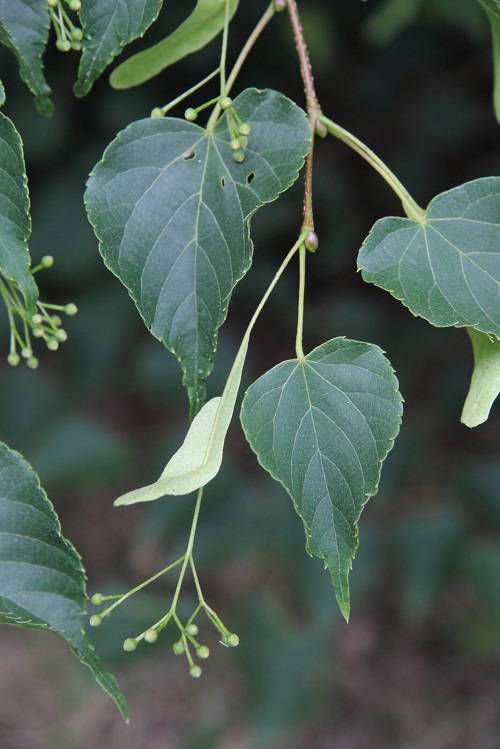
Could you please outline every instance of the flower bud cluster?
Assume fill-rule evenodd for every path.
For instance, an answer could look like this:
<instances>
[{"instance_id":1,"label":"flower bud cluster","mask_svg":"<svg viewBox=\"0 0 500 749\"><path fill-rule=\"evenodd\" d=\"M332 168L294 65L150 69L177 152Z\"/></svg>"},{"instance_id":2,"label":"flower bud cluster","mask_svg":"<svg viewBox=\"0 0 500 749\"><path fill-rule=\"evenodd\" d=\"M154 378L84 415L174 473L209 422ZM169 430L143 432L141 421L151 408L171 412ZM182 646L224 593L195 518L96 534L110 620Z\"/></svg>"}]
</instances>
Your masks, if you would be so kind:
<instances>
[{"instance_id":1,"label":"flower bud cluster","mask_svg":"<svg viewBox=\"0 0 500 749\"><path fill-rule=\"evenodd\" d=\"M57 312L72 316L77 313L77 307L72 303L65 305L59 305L47 304L40 301L36 301L35 310L27 310L19 286L15 282L5 278L0 273L0 294L6 307L10 330L10 350L6 360L12 366L16 366L24 359L29 368L36 369L39 363L33 352L32 338L43 340L49 350L54 351L58 349L60 344L67 340L68 335L62 326L62 319ZM32 275L41 269L51 267L54 261L52 256L45 256L37 267L31 270Z\"/></svg>"},{"instance_id":2,"label":"flower bud cluster","mask_svg":"<svg viewBox=\"0 0 500 749\"><path fill-rule=\"evenodd\" d=\"M71 50L80 51L82 48L83 32L81 28L75 24L68 14L63 5L62 0L47 0L47 4L49 8L50 19L56 33L56 47L62 52L67 52ZM81 0L65 0L70 11L77 12L81 9Z\"/></svg>"}]
</instances>

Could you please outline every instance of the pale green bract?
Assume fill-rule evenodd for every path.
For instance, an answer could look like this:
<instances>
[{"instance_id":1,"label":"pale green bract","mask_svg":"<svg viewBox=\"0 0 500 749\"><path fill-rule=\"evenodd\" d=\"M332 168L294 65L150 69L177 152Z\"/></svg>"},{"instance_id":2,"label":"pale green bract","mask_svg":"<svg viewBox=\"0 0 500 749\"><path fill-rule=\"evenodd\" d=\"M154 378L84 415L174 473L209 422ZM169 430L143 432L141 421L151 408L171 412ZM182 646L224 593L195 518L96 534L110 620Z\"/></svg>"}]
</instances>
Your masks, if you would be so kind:
<instances>
[{"instance_id":1,"label":"pale green bract","mask_svg":"<svg viewBox=\"0 0 500 749\"><path fill-rule=\"evenodd\" d=\"M241 411L241 420L246 436L260 463L276 479L281 482L292 498L296 510L304 523L307 553L323 559L330 572L337 600L344 617L348 619L350 608L348 575L358 543L358 522L364 503L377 492L382 464L398 433L402 414L402 403L397 381L389 362L378 346L342 338L335 338L317 348L304 358L287 361L276 366L251 385L244 398Z\"/></svg>"},{"instance_id":2,"label":"pale green bract","mask_svg":"<svg viewBox=\"0 0 500 749\"><path fill-rule=\"evenodd\" d=\"M71 544L62 536L59 522L52 505L40 485L39 478L22 456L0 443L0 622L53 633L65 640L79 660L90 669L95 679L114 700L123 717L127 720L127 705L115 678L102 669L94 649L83 628L86 596L85 587L85 574L79 555Z\"/></svg>"},{"instance_id":3,"label":"pale green bract","mask_svg":"<svg viewBox=\"0 0 500 749\"><path fill-rule=\"evenodd\" d=\"M127 493L116 500L115 505L128 505L138 502L154 500L166 495L183 495L188 494L202 487L215 477L221 466L225 439L234 410L246 354L248 347L248 335L246 335L239 350L221 397L215 397L208 401L194 419L183 444L170 460L157 482L153 484Z\"/></svg>"},{"instance_id":4,"label":"pale green bract","mask_svg":"<svg viewBox=\"0 0 500 749\"><path fill-rule=\"evenodd\" d=\"M15 55L18 61L20 76L35 96L35 103L40 113L49 117L53 111L53 106L50 100L50 89L44 77L42 59L49 33L49 14L46 0L6 0L0 3L0 43L9 48Z\"/></svg>"},{"instance_id":5,"label":"pale green bract","mask_svg":"<svg viewBox=\"0 0 500 749\"><path fill-rule=\"evenodd\" d=\"M92 172L85 197L89 218L100 243L100 250L106 264L128 289L149 329L181 362L193 417L205 402L205 382L212 369L218 330L224 321L233 289L250 267L253 247L249 232L249 220L261 206L274 200L295 182L310 146L311 132L306 115L298 106L278 92L247 89L233 101L234 111L251 129L243 163L237 163L233 158L226 114L210 132L191 122L173 118L150 118L133 123L118 135Z\"/></svg>"},{"instance_id":6,"label":"pale green bract","mask_svg":"<svg viewBox=\"0 0 500 749\"><path fill-rule=\"evenodd\" d=\"M153 46L136 54L124 62L111 73L110 84L117 89L124 89L139 85L157 75L163 70L185 57L203 48L223 30L226 11L226 0L198 0L195 8L184 22L166 38ZM229 0L229 20L233 16L240 0Z\"/></svg>"},{"instance_id":7,"label":"pale green bract","mask_svg":"<svg viewBox=\"0 0 500 749\"><path fill-rule=\"evenodd\" d=\"M461 420L467 427L476 427L487 420L492 406L500 391L500 340L478 331L473 328L466 328L472 342L474 357L474 368L469 391L463 409Z\"/></svg>"},{"instance_id":8,"label":"pale green bract","mask_svg":"<svg viewBox=\"0 0 500 749\"><path fill-rule=\"evenodd\" d=\"M500 177L488 177L472 181L439 195L430 202L422 223L402 218L384 218L376 222L363 244L358 257L358 266L364 279L386 290L408 307L413 314L422 317L435 326L472 327L500 338Z\"/></svg>"},{"instance_id":9,"label":"pale green bract","mask_svg":"<svg viewBox=\"0 0 500 749\"><path fill-rule=\"evenodd\" d=\"M120 54L124 46L135 39L142 36L149 27L156 19L162 6L163 0L83 0L79 14L84 36L78 74L78 79L74 86L75 96L83 97L90 91L94 82L110 63L116 55Z\"/></svg>"},{"instance_id":10,"label":"pale green bract","mask_svg":"<svg viewBox=\"0 0 500 749\"><path fill-rule=\"evenodd\" d=\"M0 202L0 274L17 284L23 294L27 308L33 310L38 296L38 289L29 271L31 260L28 248L28 240L31 233L30 205L21 137L9 118L0 113Z\"/></svg>"},{"instance_id":11,"label":"pale green bract","mask_svg":"<svg viewBox=\"0 0 500 749\"><path fill-rule=\"evenodd\" d=\"M492 34L493 50L493 71L494 75L493 96L493 101L494 109L497 121L500 125L500 0L479 0L486 14L489 21Z\"/></svg>"}]
</instances>

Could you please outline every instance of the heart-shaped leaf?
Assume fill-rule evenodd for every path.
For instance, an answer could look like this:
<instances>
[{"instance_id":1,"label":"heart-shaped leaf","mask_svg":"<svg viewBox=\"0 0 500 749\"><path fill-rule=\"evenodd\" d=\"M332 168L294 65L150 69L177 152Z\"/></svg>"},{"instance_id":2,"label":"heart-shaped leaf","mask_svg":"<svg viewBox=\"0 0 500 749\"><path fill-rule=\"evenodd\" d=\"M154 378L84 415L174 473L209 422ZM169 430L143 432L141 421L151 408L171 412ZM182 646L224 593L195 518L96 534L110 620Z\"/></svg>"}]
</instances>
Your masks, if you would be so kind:
<instances>
[{"instance_id":1,"label":"heart-shaped leaf","mask_svg":"<svg viewBox=\"0 0 500 749\"><path fill-rule=\"evenodd\" d=\"M77 81L74 86L75 96L83 97L90 91L94 82L111 62L116 55L120 54L124 46L135 39L142 36L149 27L156 19L164 0L83 0L79 14L84 35Z\"/></svg>"},{"instance_id":2,"label":"heart-shaped leaf","mask_svg":"<svg viewBox=\"0 0 500 749\"><path fill-rule=\"evenodd\" d=\"M0 163L2 167L0 171L0 273L8 280L17 284L24 296L27 308L33 309L38 296L38 289L29 271L31 262L27 242L31 233L30 206L21 137L11 121L0 112Z\"/></svg>"},{"instance_id":3,"label":"heart-shaped leaf","mask_svg":"<svg viewBox=\"0 0 500 749\"><path fill-rule=\"evenodd\" d=\"M251 129L243 163L236 162L229 144L228 115L224 115L213 130L208 131L193 123L173 118L140 120L121 132L109 147L89 179L86 200L90 221L100 242L100 250L106 264L126 286L151 332L171 350L181 363L193 414L202 407L205 397L205 381L211 370L216 348L217 332L225 319L232 290L250 266L253 246L249 234L249 220L258 208L275 199L295 181L310 145L310 129L305 112L278 92L249 89L234 100L234 111Z\"/></svg>"},{"instance_id":4,"label":"heart-shaped leaf","mask_svg":"<svg viewBox=\"0 0 500 749\"><path fill-rule=\"evenodd\" d=\"M225 22L226 8L226 0L198 0L195 8L185 21L171 34L166 38L153 46L134 55L113 71L110 77L110 84L117 89L124 89L139 85L157 75L163 70L185 57L203 48L222 31ZM228 16L230 20L237 9L239 0L229 0Z\"/></svg>"},{"instance_id":5,"label":"heart-shaped leaf","mask_svg":"<svg viewBox=\"0 0 500 749\"><path fill-rule=\"evenodd\" d=\"M489 177L470 182L441 194L432 200L421 223L401 218L385 218L376 222L359 252L358 265L364 279L388 291L410 309L413 314L422 317L435 326L472 327L500 338L500 177Z\"/></svg>"},{"instance_id":6,"label":"heart-shaped leaf","mask_svg":"<svg viewBox=\"0 0 500 749\"><path fill-rule=\"evenodd\" d=\"M6 0L0 3L0 43L9 48L15 55L19 64L20 76L35 96L35 103L40 113L49 117L53 111L53 106L49 98L50 90L43 74L42 56L47 43L49 28L49 15L47 2L43 0Z\"/></svg>"},{"instance_id":7,"label":"heart-shaped leaf","mask_svg":"<svg viewBox=\"0 0 500 749\"><path fill-rule=\"evenodd\" d=\"M40 485L38 476L19 454L0 442L0 622L53 633L65 640L79 660L89 668L97 681L116 703L123 716L127 720L127 706L115 678L102 669L93 647L83 630L85 607L85 574L79 555L71 544L62 536L59 521L49 500Z\"/></svg>"},{"instance_id":8,"label":"heart-shaped leaf","mask_svg":"<svg viewBox=\"0 0 500 749\"><path fill-rule=\"evenodd\" d=\"M474 357L474 368L469 391L463 409L461 420L467 427L475 427L487 420L491 408L500 391L500 341L472 328L466 329L472 341Z\"/></svg>"},{"instance_id":9,"label":"heart-shaped leaf","mask_svg":"<svg viewBox=\"0 0 500 749\"><path fill-rule=\"evenodd\" d=\"M248 390L242 403L241 420L246 436L260 463L276 479L281 482L292 498L297 512L303 521L307 540L306 548L309 553L323 559L330 572L339 606L346 619L349 615L350 603L348 575L358 543L358 522L364 503L377 491L382 464L399 430L402 412L402 401L395 376L388 361L378 346L337 337L321 346L302 359L283 362L262 376Z\"/></svg>"}]
</instances>

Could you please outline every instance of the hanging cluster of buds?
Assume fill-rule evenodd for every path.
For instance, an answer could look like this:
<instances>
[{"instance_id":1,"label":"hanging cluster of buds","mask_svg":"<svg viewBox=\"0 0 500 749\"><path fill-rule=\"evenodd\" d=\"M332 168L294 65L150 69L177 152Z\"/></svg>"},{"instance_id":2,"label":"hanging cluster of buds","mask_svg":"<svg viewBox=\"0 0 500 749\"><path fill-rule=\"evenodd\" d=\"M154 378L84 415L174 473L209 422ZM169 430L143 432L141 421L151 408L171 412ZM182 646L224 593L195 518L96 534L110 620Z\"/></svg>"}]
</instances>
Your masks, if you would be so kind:
<instances>
[{"instance_id":1,"label":"hanging cluster of buds","mask_svg":"<svg viewBox=\"0 0 500 749\"><path fill-rule=\"evenodd\" d=\"M70 17L64 7L62 0L47 0L51 22L56 34L56 47L63 52L67 52L71 50L80 51L82 48L83 33L81 28L76 25ZM64 0L71 11L78 12L81 7L81 0Z\"/></svg>"}]
</instances>

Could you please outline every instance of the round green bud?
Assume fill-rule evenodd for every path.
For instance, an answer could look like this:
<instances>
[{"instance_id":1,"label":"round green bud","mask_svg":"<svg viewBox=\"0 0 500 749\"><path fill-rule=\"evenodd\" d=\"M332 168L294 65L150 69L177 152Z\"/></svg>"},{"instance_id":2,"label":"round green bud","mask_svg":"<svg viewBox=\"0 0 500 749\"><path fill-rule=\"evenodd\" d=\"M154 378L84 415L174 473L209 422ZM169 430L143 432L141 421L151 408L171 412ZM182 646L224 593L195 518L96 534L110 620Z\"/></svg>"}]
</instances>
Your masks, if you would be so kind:
<instances>
[{"instance_id":1,"label":"round green bud","mask_svg":"<svg viewBox=\"0 0 500 749\"><path fill-rule=\"evenodd\" d=\"M199 629L197 625L193 623L187 625L185 629L187 635L194 636L198 635Z\"/></svg>"},{"instance_id":2,"label":"round green bud","mask_svg":"<svg viewBox=\"0 0 500 749\"><path fill-rule=\"evenodd\" d=\"M136 650L137 646L137 642L135 638L128 638L124 641L123 645L123 649L128 652L132 652Z\"/></svg>"},{"instance_id":3,"label":"round green bud","mask_svg":"<svg viewBox=\"0 0 500 749\"><path fill-rule=\"evenodd\" d=\"M51 324L52 324L54 328L58 327L62 324L62 320L60 316L56 315L52 315L50 318Z\"/></svg>"},{"instance_id":4,"label":"round green bud","mask_svg":"<svg viewBox=\"0 0 500 749\"><path fill-rule=\"evenodd\" d=\"M71 43L71 48L75 51L81 51L82 47L82 42L79 40L73 40Z\"/></svg>"},{"instance_id":5,"label":"round green bud","mask_svg":"<svg viewBox=\"0 0 500 749\"><path fill-rule=\"evenodd\" d=\"M197 656L201 659L207 659L209 656L210 652L208 647L206 646L201 646L196 650Z\"/></svg>"},{"instance_id":6,"label":"round green bud","mask_svg":"<svg viewBox=\"0 0 500 749\"><path fill-rule=\"evenodd\" d=\"M224 96L220 101L220 105L221 109L225 110L229 109L232 105L232 99L228 96Z\"/></svg>"},{"instance_id":7,"label":"round green bud","mask_svg":"<svg viewBox=\"0 0 500 749\"><path fill-rule=\"evenodd\" d=\"M286 9L287 4L286 0L274 0L274 8L275 12L280 12Z\"/></svg>"},{"instance_id":8,"label":"round green bud","mask_svg":"<svg viewBox=\"0 0 500 749\"><path fill-rule=\"evenodd\" d=\"M248 145L248 137L246 136L239 136L238 140L240 145L242 148L246 148Z\"/></svg>"},{"instance_id":9,"label":"round green bud","mask_svg":"<svg viewBox=\"0 0 500 749\"><path fill-rule=\"evenodd\" d=\"M53 338L49 338L46 342L47 348L51 351L56 351L59 347L59 343L55 337L51 337Z\"/></svg>"},{"instance_id":10,"label":"round green bud","mask_svg":"<svg viewBox=\"0 0 500 749\"><path fill-rule=\"evenodd\" d=\"M311 231L306 238L304 243L307 250L312 251L310 252L315 252L319 245L319 241L317 235L314 231Z\"/></svg>"},{"instance_id":11,"label":"round green bud","mask_svg":"<svg viewBox=\"0 0 500 749\"><path fill-rule=\"evenodd\" d=\"M45 255L47 256L43 256L41 260L41 264L46 268L52 267L54 264L54 257L49 255Z\"/></svg>"},{"instance_id":12,"label":"round green bud","mask_svg":"<svg viewBox=\"0 0 500 749\"><path fill-rule=\"evenodd\" d=\"M81 8L81 0L70 0L69 3L69 8L73 11L79 11Z\"/></svg>"},{"instance_id":13,"label":"round green bud","mask_svg":"<svg viewBox=\"0 0 500 749\"><path fill-rule=\"evenodd\" d=\"M71 43L69 40L65 39L57 39L56 44L57 49L62 52L68 52L71 48Z\"/></svg>"},{"instance_id":14,"label":"round green bud","mask_svg":"<svg viewBox=\"0 0 500 749\"><path fill-rule=\"evenodd\" d=\"M183 642L181 641L177 641L173 646L173 653L176 655L181 655L185 653L185 647Z\"/></svg>"},{"instance_id":15,"label":"round green bud","mask_svg":"<svg viewBox=\"0 0 500 749\"><path fill-rule=\"evenodd\" d=\"M99 606L103 604L105 600L105 598L102 593L97 593L93 595L91 599L91 603L96 606Z\"/></svg>"},{"instance_id":16,"label":"round green bud","mask_svg":"<svg viewBox=\"0 0 500 749\"><path fill-rule=\"evenodd\" d=\"M198 678L202 675L202 670L200 666L196 665L195 665L191 667L189 672L192 677L194 678Z\"/></svg>"},{"instance_id":17,"label":"round green bud","mask_svg":"<svg viewBox=\"0 0 500 749\"><path fill-rule=\"evenodd\" d=\"M92 627L96 627L101 625L102 623L102 617L98 615L92 615L89 622Z\"/></svg>"},{"instance_id":18,"label":"round green bud","mask_svg":"<svg viewBox=\"0 0 500 749\"><path fill-rule=\"evenodd\" d=\"M230 140L230 148L234 151L238 150L240 147L240 142L238 138L234 138Z\"/></svg>"},{"instance_id":19,"label":"round green bud","mask_svg":"<svg viewBox=\"0 0 500 749\"><path fill-rule=\"evenodd\" d=\"M224 645L225 644L229 647L237 647L239 644L239 636L233 633L229 633L225 638L223 638Z\"/></svg>"},{"instance_id":20,"label":"round green bud","mask_svg":"<svg viewBox=\"0 0 500 749\"><path fill-rule=\"evenodd\" d=\"M32 329L32 333L35 338L40 338L44 337L45 331L43 327L41 326L36 326Z\"/></svg>"},{"instance_id":21,"label":"round green bud","mask_svg":"<svg viewBox=\"0 0 500 749\"><path fill-rule=\"evenodd\" d=\"M60 328L56 330L54 336L56 340L60 342L64 342L68 340L68 335L66 331L64 329Z\"/></svg>"},{"instance_id":22,"label":"round green bud","mask_svg":"<svg viewBox=\"0 0 500 749\"><path fill-rule=\"evenodd\" d=\"M58 0L47 0L47 3L49 7L57 7L58 3Z\"/></svg>"},{"instance_id":23,"label":"round green bud","mask_svg":"<svg viewBox=\"0 0 500 749\"><path fill-rule=\"evenodd\" d=\"M160 118L164 117L164 113L163 109L159 107L155 107L151 112L151 117L154 118Z\"/></svg>"},{"instance_id":24,"label":"round green bud","mask_svg":"<svg viewBox=\"0 0 500 749\"><path fill-rule=\"evenodd\" d=\"M20 357L18 353L16 352L12 352L8 355L7 360L7 362L12 366L17 366L20 362Z\"/></svg>"},{"instance_id":25,"label":"round green bud","mask_svg":"<svg viewBox=\"0 0 500 749\"><path fill-rule=\"evenodd\" d=\"M41 315L37 313L33 315L32 316L30 320L31 324L35 326L38 326L42 324L44 319L42 315Z\"/></svg>"},{"instance_id":26,"label":"round green bud","mask_svg":"<svg viewBox=\"0 0 500 749\"><path fill-rule=\"evenodd\" d=\"M155 643L158 639L158 634L156 630L152 629L148 629L145 633L144 635L144 639L149 643Z\"/></svg>"},{"instance_id":27,"label":"round green bud","mask_svg":"<svg viewBox=\"0 0 500 749\"><path fill-rule=\"evenodd\" d=\"M83 33L82 29L78 28L74 28L71 33L72 39L76 41L81 41L83 38Z\"/></svg>"},{"instance_id":28,"label":"round green bud","mask_svg":"<svg viewBox=\"0 0 500 749\"><path fill-rule=\"evenodd\" d=\"M32 347L26 347L21 350L21 354L23 358L28 359L32 356L33 352L31 348Z\"/></svg>"},{"instance_id":29,"label":"round green bud","mask_svg":"<svg viewBox=\"0 0 500 749\"><path fill-rule=\"evenodd\" d=\"M66 315L71 316L75 316L73 315L77 314L78 310L77 306L73 303L69 303L64 307L64 311Z\"/></svg>"},{"instance_id":30,"label":"round green bud","mask_svg":"<svg viewBox=\"0 0 500 749\"><path fill-rule=\"evenodd\" d=\"M238 127L238 132L240 135L247 136L249 135L251 131L251 126L247 123L241 123Z\"/></svg>"},{"instance_id":31,"label":"round green bud","mask_svg":"<svg viewBox=\"0 0 500 749\"><path fill-rule=\"evenodd\" d=\"M236 150L234 151L233 152L233 158L237 163L241 163L244 161L245 155L243 151L241 150Z\"/></svg>"},{"instance_id":32,"label":"round green bud","mask_svg":"<svg viewBox=\"0 0 500 749\"><path fill-rule=\"evenodd\" d=\"M38 368L39 362L37 358L33 356L30 356L26 361L26 363L29 368L34 370Z\"/></svg>"},{"instance_id":33,"label":"round green bud","mask_svg":"<svg viewBox=\"0 0 500 749\"><path fill-rule=\"evenodd\" d=\"M186 120L190 121L194 121L197 119L198 113L194 108L187 108L185 111L184 116Z\"/></svg>"}]
</instances>

